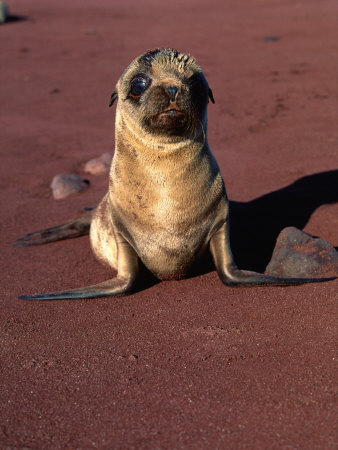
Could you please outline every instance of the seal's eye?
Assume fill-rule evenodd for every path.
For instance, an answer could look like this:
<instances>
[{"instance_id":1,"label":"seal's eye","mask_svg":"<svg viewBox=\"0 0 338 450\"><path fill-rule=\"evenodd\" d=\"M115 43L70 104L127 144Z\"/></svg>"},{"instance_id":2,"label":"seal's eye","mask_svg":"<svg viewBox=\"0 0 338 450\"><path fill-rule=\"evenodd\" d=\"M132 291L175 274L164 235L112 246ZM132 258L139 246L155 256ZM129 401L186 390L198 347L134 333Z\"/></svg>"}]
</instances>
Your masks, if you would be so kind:
<instances>
[{"instance_id":1,"label":"seal's eye","mask_svg":"<svg viewBox=\"0 0 338 450\"><path fill-rule=\"evenodd\" d=\"M150 85L151 84L151 80L146 76L142 74L134 77L131 82L131 89L130 87L129 97L131 97L135 99L139 99L141 96Z\"/></svg>"},{"instance_id":2,"label":"seal's eye","mask_svg":"<svg viewBox=\"0 0 338 450\"><path fill-rule=\"evenodd\" d=\"M194 74L189 80L189 84L192 88L197 89L202 89L203 87L203 80L201 75L199 74Z\"/></svg>"}]
</instances>

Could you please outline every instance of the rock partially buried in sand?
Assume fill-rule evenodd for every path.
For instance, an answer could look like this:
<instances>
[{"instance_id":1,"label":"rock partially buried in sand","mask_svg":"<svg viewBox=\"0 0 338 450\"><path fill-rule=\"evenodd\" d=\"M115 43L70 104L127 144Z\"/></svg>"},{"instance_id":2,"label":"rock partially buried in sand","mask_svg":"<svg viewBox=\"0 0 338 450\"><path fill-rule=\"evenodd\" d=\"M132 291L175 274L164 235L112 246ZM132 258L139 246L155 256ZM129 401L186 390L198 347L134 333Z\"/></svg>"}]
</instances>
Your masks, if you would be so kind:
<instances>
[{"instance_id":1,"label":"rock partially buried in sand","mask_svg":"<svg viewBox=\"0 0 338 450\"><path fill-rule=\"evenodd\" d=\"M8 8L4 2L0 1L0 24L6 22L7 18L8 18L9 14Z\"/></svg>"},{"instance_id":2,"label":"rock partially buried in sand","mask_svg":"<svg viewBox=\"0 0 338 450\"><path fill-rule=\"evenodd\" d=\"M281 231L277 239L276 245L271 260L266 269L267 274L283 277L307 277L338 276L338 253L334 247L326 240L319 238L315 238L294 227L287 227Z\"/></svg>"},{"instance_id":3,"label":"rock partially buried in sand","mask_svg":"<svg viewBox=\"0 0 338 450\"><path fill-rule=\"evenodd\" d=\"M100 156L100 157L92 159L86 163L84 169L86 173L94 174L94 175L108 172L110 167L113 155L110 153L105 153Z\"/></svg>"},{"instance_id":4,"label":"rock partially buried in sand","mask_svg":"<svg viewBox=\"0 0 338 450\"><path fill-rule=\"evenodd\" d=\"M263 36L263 41L266 42L276 42L280 40L279 36L269 35L264 37Z\"/></svg>"},{"instance_id":5,"label":"rock partially buried in sand","mask_svg":"<svg viewBox=\"0 0 338 450\"><path fill-rule=\"evenodd\" d=\"M54 199L63 199L71 195L79 192L89 187L89 181L81 178L74 174L59 174L61 175L56 175L53 179L50 187L52 188Z\"/></svg>"}]
</instances>

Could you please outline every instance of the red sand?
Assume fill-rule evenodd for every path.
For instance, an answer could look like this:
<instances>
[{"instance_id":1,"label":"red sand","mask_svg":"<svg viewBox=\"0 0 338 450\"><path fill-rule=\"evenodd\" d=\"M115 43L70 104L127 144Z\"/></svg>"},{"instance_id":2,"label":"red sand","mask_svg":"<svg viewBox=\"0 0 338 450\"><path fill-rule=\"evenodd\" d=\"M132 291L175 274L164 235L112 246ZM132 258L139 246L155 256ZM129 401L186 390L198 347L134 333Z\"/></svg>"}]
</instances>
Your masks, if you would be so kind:
<instances>
[{"instance_id":1,"label":"red sand","mask_svg":"<svg viewBox=\"0 0 338 450\"><path fill-rule=\"evenodd\" d=\"M127 297L55 302L25 302L17 300L18 295L76 287L108 279L110 272L93 259L87 238L24 249L10 247L18 236L68 220L81 207L97 204L107 188L106 176L89 176L92 185L85 193L59 201L53 200L49 186L54 174L75 172L82 176L82 163L113 149L114 110L108 110L109 97L121 72L134 57L153 47L172 47L193 54L204 69L217 104L209 106L209 141L223 172L230 199L240 201L246 212L250 201L289 185L304 176L334 169L337 163L337 4L332 0L275 0L179 1L61 0L57 2L8 0L12 14L24 18L0 26L1 82L1 230L2 250L0 430L0 448L262 448L335 449L335 310L338 281L300 287L231 289L222 285L215 272L180 281L163 282ZM305 231L338 244L338 208L324 196L308 211L303 210L302 191L295 209L301 217L299 223L291 218L286 225L302 224ZM260 252L244 251L236 255L243 265L257 266ZM237 243L254 241L250 219L242 225L247 232ZM318 188L310 179L306 189L310 198ZM279 36L278 42L263 42L264 36ZM271 209L265 207L265 222ZM250 214L257 218L255 207Z\"/></svg>"}]
</instances>

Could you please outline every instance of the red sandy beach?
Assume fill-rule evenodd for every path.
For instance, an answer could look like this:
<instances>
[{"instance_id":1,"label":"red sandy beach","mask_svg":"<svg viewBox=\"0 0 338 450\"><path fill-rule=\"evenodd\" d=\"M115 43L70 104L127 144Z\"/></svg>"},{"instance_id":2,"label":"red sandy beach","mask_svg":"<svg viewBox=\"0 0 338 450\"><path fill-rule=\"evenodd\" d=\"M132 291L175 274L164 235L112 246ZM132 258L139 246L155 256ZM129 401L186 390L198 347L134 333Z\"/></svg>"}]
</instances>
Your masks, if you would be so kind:
<instances>
[{"instance_id":1,"label":"red sandy beach","mask_svg":"<svg viewBox=\"0 0 338 450\"><path fill-rule=\"evenodd\" d=\"M114 85L129 62L148 49L168 46L194 55L203 69L215 96L215 105L209 104L209 142L221 168L233 210L232 235L235 259L242 268L265 270L276 238L282 227L293 226L338 245L337 165L338 158L337 97L338 50L337 3L332 0L283 0L170 1L74 0L70 1L9 0L10 21L0 26L1 225L0 408L0 448L199 449L335 449L336 432L335 372L336 308L338 281L294 287L227 288L221 284L215 270L180 281L161 282L126 297L71 301L31 302L16 299L21 295L78 287L104 281L112 274L93 258L87 237L36 247L12 248L16 238L32 231L61 223L75 216L80 208L97 205L107 189L108 176L84 174L83 164L90 159L114 150L114 109L107 108ZM63 200L54 200L49 186L55 174L72 172L91 181L90 189Z\"/></svg>"}]
</instances>

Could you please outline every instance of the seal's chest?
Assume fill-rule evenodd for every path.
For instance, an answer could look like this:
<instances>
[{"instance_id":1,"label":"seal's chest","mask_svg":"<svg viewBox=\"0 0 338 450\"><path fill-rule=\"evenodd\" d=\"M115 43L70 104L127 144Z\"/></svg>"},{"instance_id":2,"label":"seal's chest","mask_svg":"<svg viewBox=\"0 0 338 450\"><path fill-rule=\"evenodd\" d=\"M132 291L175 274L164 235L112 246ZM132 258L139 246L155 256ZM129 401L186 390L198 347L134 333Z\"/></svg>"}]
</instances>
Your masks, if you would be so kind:
<instances>
[{"instance_id":1,"label":"seal's chest","mask_svg":"<svg viewBox=\"0 0 338 450\"><path fill-rule=\"evenodd\" d=\"M160 279L179 279L187 274L197 255L203 253L205 245L205 241L200 233L193 233L188 236L184 233L180 233L177 229L162 229L153 234L147 236L134 235L137 253L142 261L149 270Z\"/></svg>"},{"instance_id":2,"label":"seal's chest","mask_svg":"<svg viewBox=\"0 0 338 450\"><path fill-rule=\"evenodd\" d=\"M174 204L173 200L168 198L157 204L150 212L149 216L152 222L143 223L145 215L138 222L137 218L128 224L129 232L134 246L140 258L149 270L160 279L180 278L188 273L189 269L199 255L203 254L208 243L208 236L215 222L215 215L218 209L206 211L205 205L201 204L198 209L196 204L182 203Z\"/></svg>"}]
</instances>

